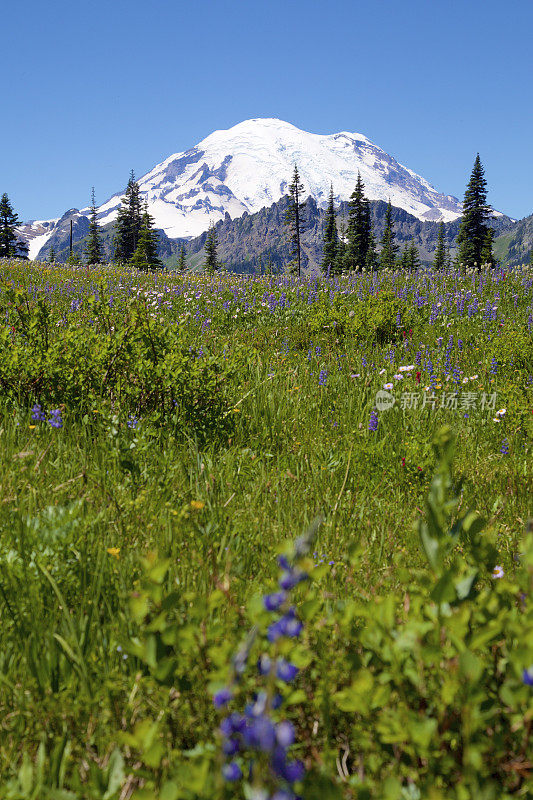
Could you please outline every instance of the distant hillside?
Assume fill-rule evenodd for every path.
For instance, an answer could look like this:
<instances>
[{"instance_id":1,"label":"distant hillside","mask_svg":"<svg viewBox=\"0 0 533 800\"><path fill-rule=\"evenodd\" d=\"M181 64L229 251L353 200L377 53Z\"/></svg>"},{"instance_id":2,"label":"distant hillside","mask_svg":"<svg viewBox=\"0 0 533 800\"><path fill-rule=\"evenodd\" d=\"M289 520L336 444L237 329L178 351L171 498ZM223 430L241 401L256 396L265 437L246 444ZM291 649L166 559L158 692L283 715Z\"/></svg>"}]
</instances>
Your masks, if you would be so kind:
<instances>
[{"instance_id":1,"label":"distant hillside","mask_svg":"<svg viewBox=\"0 0 533 800\"><path fill-rule=\"evenodd\" d=\"M502 233L495 241L495 251L497 256L505 262L512 266L528 263L531 257L533 249L533 214L513 224L509 230Z\"/></svg>"}]
</instances>

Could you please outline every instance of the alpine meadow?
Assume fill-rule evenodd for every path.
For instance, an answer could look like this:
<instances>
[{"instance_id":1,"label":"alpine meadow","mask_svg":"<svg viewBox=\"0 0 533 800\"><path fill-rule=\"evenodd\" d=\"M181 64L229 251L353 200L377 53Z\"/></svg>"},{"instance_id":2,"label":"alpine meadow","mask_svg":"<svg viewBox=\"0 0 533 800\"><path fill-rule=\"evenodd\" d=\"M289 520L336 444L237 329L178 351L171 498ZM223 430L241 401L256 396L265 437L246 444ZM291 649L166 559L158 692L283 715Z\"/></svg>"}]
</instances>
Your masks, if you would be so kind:
<instances>
[{"instance_id":1,"label":"alpine meadow","mask_svg":"<svg viewBox=\"0 0 533 800\"><path fill-rule=\"evenodd\" d=\"M4 11L6 73L0 173L0 800L531 800L533 796L533 221L530 144L531 5L518 0L502 13L492 0L447 6L422 2L363 4L253 3L157 4L36 4Z\"/></svg>"}]
</instances>

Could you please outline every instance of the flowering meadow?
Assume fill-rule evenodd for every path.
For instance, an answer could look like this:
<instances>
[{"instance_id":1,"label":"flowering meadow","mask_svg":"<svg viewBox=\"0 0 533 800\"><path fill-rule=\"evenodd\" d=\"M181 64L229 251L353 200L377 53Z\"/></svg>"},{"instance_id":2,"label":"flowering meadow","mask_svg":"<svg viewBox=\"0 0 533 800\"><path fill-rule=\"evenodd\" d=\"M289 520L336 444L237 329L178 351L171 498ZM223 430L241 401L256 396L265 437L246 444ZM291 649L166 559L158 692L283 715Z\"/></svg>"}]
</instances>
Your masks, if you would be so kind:
<instances>
[{"instance_id":1,"label":"flowering meadow","mask_svg":"<svg viewBox=\"0 0 533 800\"><path fill-rule=\"evenodd\" d=\"M110 266L89 268L0 260L0 621L0 798L183 800L342 800L495 800L533 796L533 268L362 273L334 276L141 273Z\"/></svg>"}]
</instances>

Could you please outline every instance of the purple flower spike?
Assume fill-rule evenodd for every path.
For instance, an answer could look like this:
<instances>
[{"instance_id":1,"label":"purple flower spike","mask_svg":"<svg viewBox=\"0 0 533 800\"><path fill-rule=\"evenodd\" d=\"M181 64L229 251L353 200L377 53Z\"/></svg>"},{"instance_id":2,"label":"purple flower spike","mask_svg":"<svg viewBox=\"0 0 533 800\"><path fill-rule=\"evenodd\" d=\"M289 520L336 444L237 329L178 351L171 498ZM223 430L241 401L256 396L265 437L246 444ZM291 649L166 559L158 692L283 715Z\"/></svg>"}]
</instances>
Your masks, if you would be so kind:
<instances>
[{"instance_id":1,"label":"purple flower spike","mask_svg":"<svg viewBox=\"0 0 533 800\"><path fill-rule=\"evenodd\" d=\"M271 611L276 611L282 606L286 599L286 595L283 591L281 592L277 592L267 595L263 599L263 603L266 610Z\"/></svg>"},{"instance_id":2,"label":"purple flower spike","mask_svg":"<svg viewBox=\"0 0 533 800\"><path fill-rule=\"evenodd\" d=\"M523 681L525 685L533 687L533 665L530 666L530 667L523 670Z\"/></svg>"},{"instance_id":3,"label":"purple flower spike","mask_svg":"<svg viewBox=\"0 0 533 800\"><path fill-rule=\"evenodd\" d=\"M222 769L222 774L225 780L229 782L234 782L242 778L242 771L239 766L236 762L231 762L224 765Z\"/></svg>"},{"instance_id":4,"label":"purple flower spike","mask_svg":"<svg viewBox=\"0 0 533 800\"><path fill-rule=\"evenodd\" d=\"M279 745L283 748L291 747L295 740L295 734L293 725L288 721L281 721L276 727L276 738Z\"/></svg>"},{"instance_id":5,"label":"purple flower spike","mask_svg":"<svg viewBox=\"0 0 533 800\"><path fill-rule=\"evenodd\" d=\"M287 683L291 681L295 678L299 671L297 667L284 659L279 659L276 666L276 674L279 679Z\"/></svg>"},{"instance_id":6,"label":"purple flower spike","mask_svg":"<svg viewBox=\"0 0 533 800\"><path fill-rule=\"evenodd\" d=\"M214 695L213 700L214 707L218 709L226 705L230 701L232 697L232 693L229 688L225 687Z\"/></svg>"}]
</instances>

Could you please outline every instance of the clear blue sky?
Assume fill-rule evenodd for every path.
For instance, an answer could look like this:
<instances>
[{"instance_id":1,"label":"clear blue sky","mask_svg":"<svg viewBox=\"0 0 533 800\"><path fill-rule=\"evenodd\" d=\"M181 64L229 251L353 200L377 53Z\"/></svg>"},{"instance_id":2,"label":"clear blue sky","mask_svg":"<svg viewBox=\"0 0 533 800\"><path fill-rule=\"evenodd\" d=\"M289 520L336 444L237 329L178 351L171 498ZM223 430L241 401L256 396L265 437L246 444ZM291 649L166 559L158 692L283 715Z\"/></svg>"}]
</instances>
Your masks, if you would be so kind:
<instances>
[{"instance_id":1,"label":"clear blue sky","mask_svg":"<svg viewBox=\"0 0 533 800\"><path fill-rule=\"evenodd\" d=\"M313 133L329 133L344 130L360 132L443 191L462 198L477 150L482 155L492 206L517 218L533 213L533 0L460 0L200 0L96 0L85 2L32 0L3 5L1 38L3 69L0 136L0 192L7 192L22 219L57 217L70 207L88 205L92 184L99 204L124 186L131 168L139 177L170 154L190 147L213 131L252 117L279 117Z\"/></svg>"}]
</instances>

